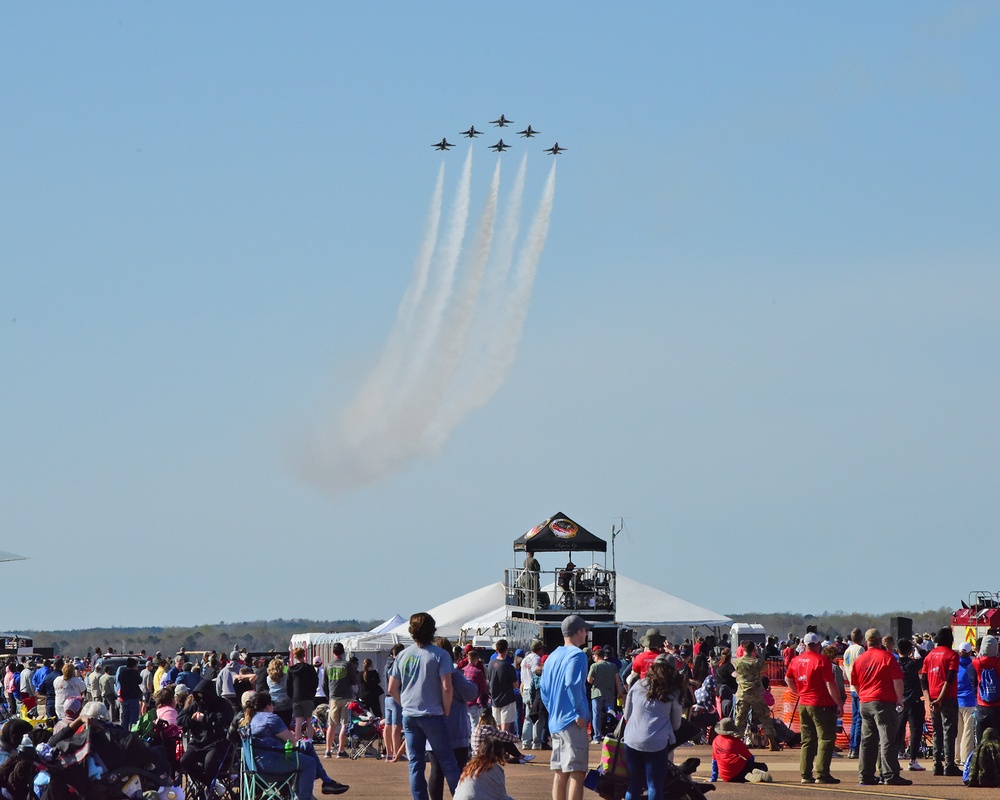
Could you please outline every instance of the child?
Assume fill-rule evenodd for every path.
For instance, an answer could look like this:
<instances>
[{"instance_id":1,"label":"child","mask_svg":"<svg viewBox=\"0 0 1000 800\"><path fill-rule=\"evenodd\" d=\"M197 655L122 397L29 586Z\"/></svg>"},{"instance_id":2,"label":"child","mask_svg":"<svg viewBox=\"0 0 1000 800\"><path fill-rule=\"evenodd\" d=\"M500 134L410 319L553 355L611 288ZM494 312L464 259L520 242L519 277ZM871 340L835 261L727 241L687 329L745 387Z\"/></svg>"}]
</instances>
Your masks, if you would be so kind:
<instances>
[{"instance_id":1,"label":"child","mask_svg":"<svg viewBox=\"0 0 1000 800\"><path fill-rule=\"evenodd\" d=\"M751 773L756 770L766 774L768 769L766 763L757 761L744 742L738 737L735 722L727 717L717 724L715 730L717 735L712 742L712 781L720 780L724 782L746 782Z\"/></svg>"}]
</instances>

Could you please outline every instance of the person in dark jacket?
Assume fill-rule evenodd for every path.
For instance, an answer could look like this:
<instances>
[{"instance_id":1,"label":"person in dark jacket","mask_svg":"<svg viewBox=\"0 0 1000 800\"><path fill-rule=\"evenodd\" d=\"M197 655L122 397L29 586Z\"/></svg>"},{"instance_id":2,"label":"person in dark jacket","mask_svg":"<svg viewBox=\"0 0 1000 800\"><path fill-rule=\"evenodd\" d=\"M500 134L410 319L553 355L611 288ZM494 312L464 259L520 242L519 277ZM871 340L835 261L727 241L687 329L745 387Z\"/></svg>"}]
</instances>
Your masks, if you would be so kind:
<instances>
[{"instance_id":1,"label":"person in dark jacket","mask_svg":"<svg viewBox=\"0 0 1000 800\"><path fill-rule=\"evenodd\" d=\"M189 736L188 748L180 760L181 769L207 785L218 771L226 751L228 729L234 715L232 706L216 694L214 682L210 680L202 680L196 687L192 695L193 699L178 713L178 724Z\"/></svg>"},{"instance_id":2,"label":"person in dark jacket","mask_svg":"<svg viewBox=\"0 0 1000 800\"><path fill-rule=\"evenodd\" d=\"M288 668L286 680L286 687L292 703L292 712L294 723L294 735L296 741L302 738L303 725L306 730L306 737L311 740L313 736L313 730L310 723L315 709L315 698L319 683L319 678L315 669L306 659L306 652L304 648L299 647L294 650L294 663Z\"/></svg>"}]
</instances>

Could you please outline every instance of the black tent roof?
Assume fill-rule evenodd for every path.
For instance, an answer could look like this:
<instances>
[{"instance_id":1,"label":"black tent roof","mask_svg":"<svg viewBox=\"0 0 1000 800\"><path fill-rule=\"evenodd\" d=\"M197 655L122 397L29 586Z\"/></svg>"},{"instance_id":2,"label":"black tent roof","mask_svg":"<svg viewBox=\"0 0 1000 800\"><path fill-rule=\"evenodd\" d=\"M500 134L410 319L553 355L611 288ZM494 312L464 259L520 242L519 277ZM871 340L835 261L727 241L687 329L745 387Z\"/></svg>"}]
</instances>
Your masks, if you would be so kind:
<instances>
[{"instance_id":1,"label":"black tent roof","mask_svg":"<svg viewBox=\"0 0 1000 800\"><path fill-rule=\"evenodd\" d=\"M607 542L579 525L564 514L560 512L540 523L514 541L514 551L553 552L578 551L607 552Z\"/></svg>"}]
</instances>

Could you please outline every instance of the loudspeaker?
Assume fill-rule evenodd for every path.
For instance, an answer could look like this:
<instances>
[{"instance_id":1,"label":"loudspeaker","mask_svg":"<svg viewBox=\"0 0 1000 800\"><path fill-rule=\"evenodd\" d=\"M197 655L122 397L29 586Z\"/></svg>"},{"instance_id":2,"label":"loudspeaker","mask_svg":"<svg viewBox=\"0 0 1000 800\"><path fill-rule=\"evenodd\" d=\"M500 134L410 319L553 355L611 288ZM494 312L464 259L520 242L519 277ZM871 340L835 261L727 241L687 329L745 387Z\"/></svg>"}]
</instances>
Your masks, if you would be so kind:
<instances>
[{"instance_id":1,"label":"loudspeaker","mask_svg":"<svg viewBox=\"0 0 1000 800\"><path fill-rule=\"evenodd\" d=\"M903 617L890 617L890 634L896 642L904 638L912 640L913 622L911 618Z\"/></svg>"}]
</instances>

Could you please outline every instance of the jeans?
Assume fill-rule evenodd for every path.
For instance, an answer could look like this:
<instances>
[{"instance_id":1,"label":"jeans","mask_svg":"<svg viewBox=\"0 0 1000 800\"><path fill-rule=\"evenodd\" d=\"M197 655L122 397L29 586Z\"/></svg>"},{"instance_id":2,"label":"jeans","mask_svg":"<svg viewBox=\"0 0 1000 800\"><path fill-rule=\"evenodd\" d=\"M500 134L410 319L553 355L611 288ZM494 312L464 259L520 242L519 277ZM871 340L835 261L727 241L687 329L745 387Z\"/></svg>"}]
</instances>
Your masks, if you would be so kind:
<instances>
[{"instance_id":1,"label":"jeans","mask_svg":"<svg viewBox=\"0 0 1000 800\"><path fill-rule=\"evenodd\" d=\"M628 784L625 800L638 800L642 795L643 786L647 787L649 800L662 800L663 796L662 788L665 781L668 769L668 749L652 752L639 751L625 745L625 756L629 771Z\"/></svg>"},{"instance_id":2,"label":"jeans","mask_svg":"<svg viewBox=\"0 0 1000 800\"><path fill-rule=\"evenodd\" d=\"M873 779L876 775L876 770L880 769L882 778L887 779L899 776L900 771L896 738L898 715L895 709L895 703L875 701L862 703L860 707L862 719L861 745L859 753L859 774L862 779Z\"/></svg>"},{"instance_id":3,"label":"jeans","mask_svg":"<svg viewBox=\"0 0 1000 800\"><path fill-rule=\"evenodd\" d=\"M935 766L941 765L945 767L949 767L955 764L955 755L957 735L958 709L957 699L944 699L937 710L932 709L932 717L934 736L934 760Z\"/></svg>"},{"instance_id":4,"label":"jeans","mask_svg":"<svg viewBox=\"0 0 1000 800\"><path fill-rule=\"evenodd\" d=\"M851 724L849 735L849 749L856 752L859 750L861 738L861 720L860 701L857 692L852 690L850 694L851 698L851 707L852 711Z\"/></svg>"},{"instance_id":5,"label":"jeans","mask_svg":"<svg viewBox=\"0 0 1000 800\"><path fill-rule=\"evenodd\" d=\"M982 741L983 733L987 727L991 727L1000 732L1000 707L988 707L979 705L976 709L975 734L976 746Z\"/></svg>"},{"instance_id":6,"label":"jeans","mask_svg":"<svg viewBox=\"0 0 1000 800\"><path fill-rule=\"evenodd\" d=\"M450 792L454 795L460 775L460 771L452 747L444 715L411 716L403 714L403 730L409 756L410 789L414 800L429 800L428 784L425 777L426 753L426 743L430 743L431 749L435 752L441 769L448 784Z\"/></svg>"},{"instance_id":7,"label":"jeans","mask_svg":"<svg viewBox=\"0 0 1000 800\"><path fill-rule=\"evenodd\" d=\"M329 779L322 767L314 750L310 752L299 752L296 760L293 752L289 754L280 751L264 750L257 748L254 753L254 760L258 770L264 775L271 775L280 776L287 775L298 770L295 792L297 800L310 800L315 782L318 776L325 782Z\"/></svg>"},{"instance_id":8,"label":"jeans","mask_svg":"<svg viewBox=\"0 0 1000 800\"><path fill-rule=\"evenodd\" d=\"M899 725L897 737L897 749L903 753L905 735L908 727L910 736L908 754L910 761L914 761L918 759L925 716L925 707L922 699L905 703L903 712Z\"/></svg>"},{"instance_id":9,"label":"jeans","mask_svg":"<svg viewBox=\"0 0 1000 800\"><path fill-rule=\"evenodd\" d=\"M591 699L591 721L593 737L593 741L598 742L602 741L605 732L603 731L605 715L611 706L609 702L604 696L600 696Z\"/></svg>"},{"instance_id":10,"label":"jeans","mask_svg":"<svg viewBox=\"0 0 1000 800\"><path fill-rule=\"evenodd\" d=\"M131 730L132 725L138 722L140 714L140 699L126 699L121 701L121 725L127 731Z\"/></svg>"}]
</instances>

